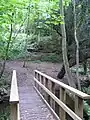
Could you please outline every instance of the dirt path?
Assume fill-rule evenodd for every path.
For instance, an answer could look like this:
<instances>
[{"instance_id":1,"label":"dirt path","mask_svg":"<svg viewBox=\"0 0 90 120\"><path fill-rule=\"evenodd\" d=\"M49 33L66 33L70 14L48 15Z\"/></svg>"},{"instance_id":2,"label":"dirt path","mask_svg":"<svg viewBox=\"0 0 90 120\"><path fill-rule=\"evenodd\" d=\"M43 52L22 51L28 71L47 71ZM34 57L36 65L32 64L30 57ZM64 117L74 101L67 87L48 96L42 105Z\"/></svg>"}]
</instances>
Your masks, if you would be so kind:
<instances>
[{"instance_id":1,"label":"dirt path","mask_svg":"<svg viewBox=\"0 0 90 120\"><path fill-rule=\"evenodd\" d=\"M36 68L37 69L41 71L48 74L48 75L52 74L51 76L55 78L57 74L59 68L57 64L40 63L41 64L35 63L29 63L28 61L27 66L28 67L24 68L22 66L23 63L19 61L11 61L9 62L8 62L6 66L10 68L11 70L15 69L17 72L17 76L19 89L20 101L20 108L21 116L21 120L55 120L50 112L47 108L46 106L42 101L36 92L33 87L33 72Z\"/></svg>"}]
</instances>

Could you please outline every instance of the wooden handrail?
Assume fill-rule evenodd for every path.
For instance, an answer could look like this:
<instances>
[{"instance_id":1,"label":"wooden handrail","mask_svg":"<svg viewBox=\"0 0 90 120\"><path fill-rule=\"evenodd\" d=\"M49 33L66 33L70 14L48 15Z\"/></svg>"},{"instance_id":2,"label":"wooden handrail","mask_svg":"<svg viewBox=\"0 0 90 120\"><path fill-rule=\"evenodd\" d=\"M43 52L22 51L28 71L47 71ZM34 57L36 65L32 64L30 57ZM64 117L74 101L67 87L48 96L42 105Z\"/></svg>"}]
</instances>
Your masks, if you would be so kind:
<instances>
[{"instance_id":1,"label":"wooden handrail","mask_svg":"<svg viewBox=\"0 0 90 120\"><path fill-rule=\"evenodd\" d=\"M40 71L35 70L35 75L34 79L35 83L35 86L34 86L36 90L44 100L45 102L49 107L54 114L55 112L55 102L60 106L59 109L60 112L58 117L56 116L58 120L66 120L66 113L71 116L74 120L83 120L83 100L86 99L90 99L90 95L88 95L80 91L65 84L45 74L40 72ZM75 97L74 96L75 106L74 111L69 108L66 104L66 101L67 91L70 91L72 95L73 93ZM55 95L55 84L59 85L60 89L60 98L57 98ZM47 96L44 96L44 98L41 94L43 93L41 92L42 88L45 92L46 93L50 96L50 100L48 104L48 101L46 100L47 98Z\"/></svg>"},{"instance_id":2,"label":"wooden handrail","mask_svg":"<svg viewBox=\"0 0 90 120\"><path fill-rule=\"evenodd\" d=\"M56 102L66 111L67 111L68 114L75 120L83 120L80 118L72 111L61 101L51 92L43 85L35 78L34 79L40 86L41 87L52 97L55 101Z\"/></svg>"},{"instance_id":3,"label":"wooden handrail","mask_svg":"<svg viewBox=\"0 0 90 120\"><path fill-rule=\"evenodd\" d=\"M10 115L11 119L12 120L20 120L20 116L19 105L19 99L18 90L17 83L16 70L13 70L12 78L11 87L10 96L10 100L9 100L11 108L11 113L10 111L11 117Z\"/></svg>"},{"instance_id":4,"label":"wooden handrail","mask_svg":"<svg viewBox=\"0 0 90 120\"><path fill-rule=\"evenodd\" d=\"M35 72L43 76L49 80L60 86L65 89L71 92L72 93L73 93L83 99L90 99L90 95L87 95L87 94L80 91L76 89L65 84L47 75L37 70L35 70Z\"/></svg>"},{"instance_id":5,"label":"wooden handrail","mask_svg":"<svg viewBox=\"0 0 90 120\"><path fill-rule=\"evenodd\" d=\"M16 70L13 70L12 81L11 86L10 99L10 103L19 103L19 98L17 85L17 81L16 74Z\"/></svg>"}]
</instances>

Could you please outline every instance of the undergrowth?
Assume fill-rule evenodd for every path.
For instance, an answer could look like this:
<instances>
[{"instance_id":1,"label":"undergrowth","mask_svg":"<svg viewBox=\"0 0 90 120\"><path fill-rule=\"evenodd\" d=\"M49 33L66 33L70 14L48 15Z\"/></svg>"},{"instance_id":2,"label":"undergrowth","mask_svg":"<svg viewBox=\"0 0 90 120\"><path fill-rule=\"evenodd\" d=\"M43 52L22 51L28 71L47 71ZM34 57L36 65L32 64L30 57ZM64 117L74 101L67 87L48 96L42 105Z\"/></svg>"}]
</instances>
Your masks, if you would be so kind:
<instances>
[{"instance_id":1,"label":"undergrowth","mask_svg":"<svg viewBox=\"0 0 90 120\"><path fill-rule=\"evenodd\" d=\"M10 120L10 106L9 105L5 105L4 103L1 105L0 106L1 106L0 111L0 120Z\"/></svg>"}]
</instances>

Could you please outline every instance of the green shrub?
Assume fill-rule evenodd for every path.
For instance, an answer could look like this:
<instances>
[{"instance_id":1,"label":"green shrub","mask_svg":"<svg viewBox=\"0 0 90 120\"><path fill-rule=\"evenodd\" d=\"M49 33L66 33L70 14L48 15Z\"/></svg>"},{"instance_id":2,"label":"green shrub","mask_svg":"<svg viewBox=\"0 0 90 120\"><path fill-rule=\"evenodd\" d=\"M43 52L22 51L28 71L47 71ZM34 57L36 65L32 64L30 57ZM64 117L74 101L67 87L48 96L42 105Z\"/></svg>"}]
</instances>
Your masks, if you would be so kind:
<instances>
[{"instance_id":1,"label":"green shrub","mask_svg":"<svg viewBox=\"0 0 90 120\"><path fill-rule=\"evenodd\" d=\"M10 120L10 106L9 105L5 106L7 105L3 106L2 105L2 110L0 110L0 120Z\"/></svg>"},{"instance_id":2,"label":"green shrub","mask_svg":"<svg viewBox=\"0 0 90 120\"><path fill-rule=\"evenodd\" d=\"M90 107L86 101L84 101L84 120L90 120Z\"/></svg>"},{"instance_id":3,"label":"green shrub","mask_svg":"<svg viewBox=\"0 0 90 120\"><path fill-rule=\"evenodd\" d=\"M39 62L37 61L41 62L39 61L43 62L47 62L58 63L62 61L62 58L58 55L54 53L41 53L43 54L38 54L34 55L34 54L29 57L28 60L32 61L36 61Z\"/></svg>"},{"instance_id":4,"label":"green shrub","mask_svg":"<svg viewBox=\"0 0 90 120\"><path fill-rule=\"evenodd\" d=\"M59 63L60 62L60 58L58 54L57 56L55 53L53 54L42 55L40 59L42 61L50 62L57 63L58 62Z\"/></svg>"}]
</instances>

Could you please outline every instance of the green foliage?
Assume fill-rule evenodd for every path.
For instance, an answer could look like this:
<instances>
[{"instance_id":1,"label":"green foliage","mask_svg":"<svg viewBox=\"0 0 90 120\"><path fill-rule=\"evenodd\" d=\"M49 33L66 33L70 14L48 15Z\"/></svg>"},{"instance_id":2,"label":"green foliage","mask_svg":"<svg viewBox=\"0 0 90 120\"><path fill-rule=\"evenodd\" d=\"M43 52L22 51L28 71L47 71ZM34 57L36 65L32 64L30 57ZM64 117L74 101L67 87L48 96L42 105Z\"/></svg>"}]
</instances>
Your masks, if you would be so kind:
<instances>
[{"instance_id":1,"label":"green foliage","mask_svg":"<svg viewBox=\"0 0 90 120\"><path fill-rule=\"evenodd\" d=\"M40 63L38 62L46 62L59 63L62 61L62 58L58 55L55 53L34 53L32 54L27 56L27 60L29 61L36 62Z\"/></svg>"},{"instance_id":2,"label":"green foliage","mask_svg":"<svg viewBox=\"0 0 90 120\"><path fill-rule=\"evenodd\" d=\"M60 56L54 53L50 54L49 56L49 54L45 55L42 55L40 59L40 61L45 62L60 63L61 61Z\"/></svg>"},{"instance_id":3,"label":"green foliage","mask_svg":"<svg viewBox=\"0 0 90 120\"><path fill-rule=\"evenodd\" d=\"M1 104L0 107L1 107L0 110L0 120L10 120L10 106L6 104L7 105ZM2 107L2 111L1 109Z\"/></svg>"},{"instance_id":4,"label":"green foliage","mask_svg":"<svg viewBox=\"0 0 90 120\"><path fill-rule=\"evenodd\" d=\"M25 40L28 39L28 45L26 45L30 47L36 45L37 48L36 49L40 48L41 45L43 49L43 50L47 52L49 51L56 53L61 53L61 42L59 45L60 39L60 37L58 41L57 39L59 38L55 38L57 29L59 29L58 30L60 34L60 24L64 24L62 21L63 16L60 15L59 5L59 1L57 0L47 0L49 1L43 0L30 0L32 1L24 0L18 0L20 1L14 0L1 0L0 7L0 58L4 59L5 55L5 52L10 33L10 25L12 22L13 26L13 30L12 41L10 42L10 46L8 55L8 59L11 59L21 57L25 55L25 50L24 48L25 44ZM73 41L73 37L72 39L73 33L73 20L72 9L71 0L64 0L65 14L66 27L68 28L68 36L67 38L70 43ZM82 0L78 2L76 7L77 9L77 15L80 13L79 17L77 18L80 28L78 26L77 32L78 30L78 34L80 34L84 33L85 31L86 30L82 29L82 26L86 26L85 22L87 17L86 18L87 3L84 1ZM83 39L82 36L86 39L88 39L87 35L85 34L81 35L78 35L81 41ZM27 14L30 7L29 24L27 28L28 16ZM51 36L50 40L49 38L48 40L47 36ZM82 21L85 24L81 24ZM24 34L22 36L22 38L20 34ZM26 38L26 37L28 33L28 38ZM40 39L38 39L38 36L40 36ZM53 31L54 28L56 31ZM27 34L27 30L28 28L28 32ZM72 48L70 51L72 52ZM87 46L87 44L84 45ZM13 18L12 16L13 13ZM52 34L55 33L54 35ZM20 35L20 39L19 37Z\"/></svg>"},{"instance_id":5,"label":"green foliage","mask_svg":"<svg viewBox=\"0 0 90 120\"><path fill-rule=\"evenodd\" d=\"M45 24L43 24L48 16L51 15L52 20L50 21L51 23L56 25L60 23L62 18L62 17L58 15L58 17L52 13L52 9L58 10L57 9L59 8L58 1L59 0L53 1L47 1L43 0L43 2L39 0L31 0L30 2L27 0L18 0L20 1L14 0L8 0L8 2L4 1L6 0L1 0L0 9L0 30L1 28L0 35L0 58L4 59L6 54L5 55L6 51L8 42L10 33L10 26L12 23L13 27L13 31L12 38L11 38L9 50L8 55L8 59L11 59L21 57L25 55L25 51L24 46L25 48L25 43L26 39L28 39L29 43L38 44L38 40L40 39L34 38L34 36L39 36L38 35L40 32L40 36L48 35L49 37L51 30L51 28ZM28 20L27 19L28 17L27 12L28 14L28 9L30 9L29 22L28 26L27 24ZM19 34L23 34L21 38L21 35ZM35 35L31 37L32 34ZM27 34L28 34L28 38L25 37L27 37ZM26 36L23 36L25 34ZM30 45L29 45L27 46L32 46ZM47 22L49 22L48 20ZM22 39L23 37L23 41ZM27 31L28 29L28 32Z\"/></svg>"},{"instance_id":6,"label":"green foliage","mask_svg":"<svg viewBox=\"0 0 90 120\"><path fill-rule=\"evenodd\" d=\"M84 118L87 117L87 120L90 120L90 107L86 101L84 101ZM85 119L84 119L85 120Z\"/></svg>"},{"instance_id":7,"label":"green foliage","mask_svg":"<svg viewBox=\"0 0 90 120\"><path fill-rule=\"evenodd\" d=\"M12 42L14 39L14 35L18 34L14 32L17 30L17 23L20 27L20 25L19 25L24 17L23 14L25 13L22 11L24 6L26 5L27 1L26 2L23 0L24 1L10 0L5 1L7 0L1 0L0 3L0 57L1 59L5 59L7 49L7 45L8 47L9 47ZM13 27L13 36L10 32L11 32L10 28L11 24ZM9 46L8 45L9 41L10 41L10 42ZM11 38L10 39L10 34L11 34ZM8 53L7 51L7 55L8 57Z\"/></svg>"},{"instance_id":8,"label":"green foliage","mask_svg":"<svg viewBox=\"0 0 90 120\"><path fill-rule=\"evenodd\" d=\"M64 0L63 5L65 6L69 6L69 5L71 2L71 0Z\"/></svg>"}]
</instances>

